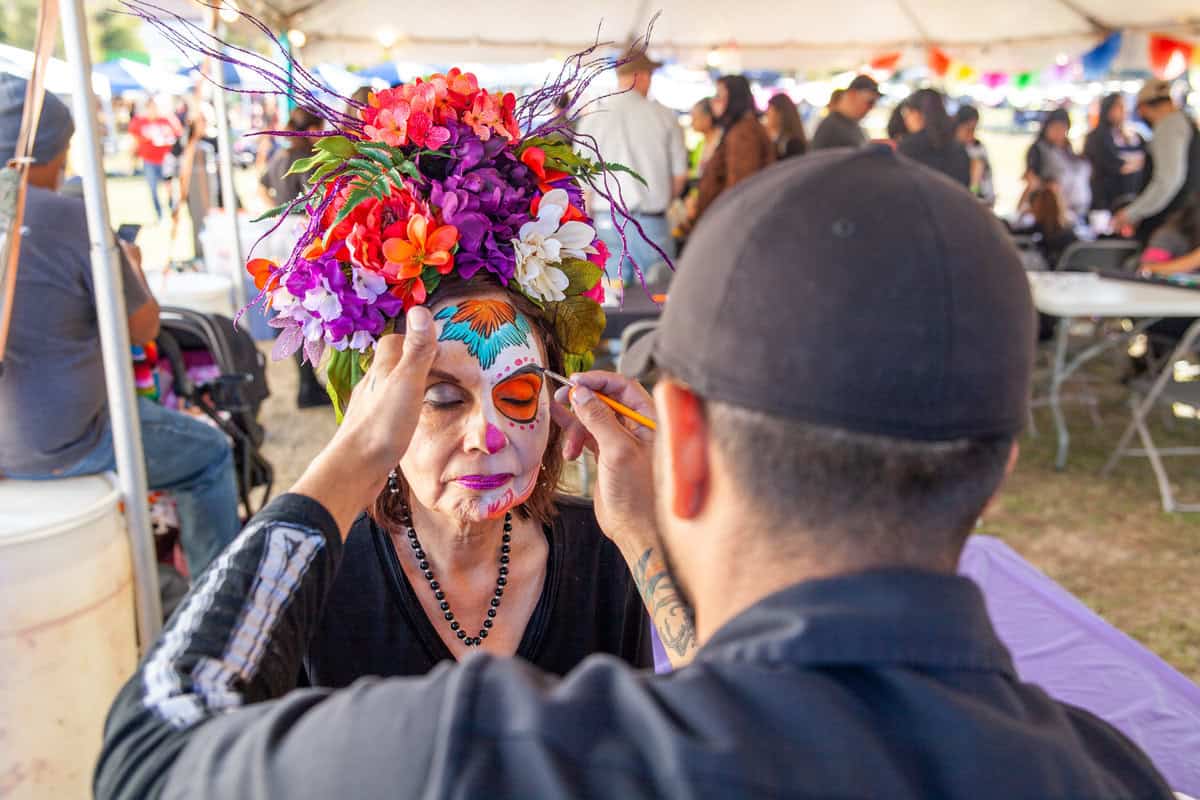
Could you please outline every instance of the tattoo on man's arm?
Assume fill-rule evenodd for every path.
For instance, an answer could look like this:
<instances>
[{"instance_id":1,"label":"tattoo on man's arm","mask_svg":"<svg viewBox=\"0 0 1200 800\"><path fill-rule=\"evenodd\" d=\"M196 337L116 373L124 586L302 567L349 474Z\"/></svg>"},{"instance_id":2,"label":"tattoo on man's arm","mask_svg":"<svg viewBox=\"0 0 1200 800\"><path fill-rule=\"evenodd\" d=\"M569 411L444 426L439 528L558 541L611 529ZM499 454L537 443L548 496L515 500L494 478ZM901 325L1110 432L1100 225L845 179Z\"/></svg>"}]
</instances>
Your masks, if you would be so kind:
<instances>
[{"instance_id":1,"label":"tattoo on man's arm","mask_svg":"<svg viewBox=\"0 0 1200 800\"><path fill-rule=\"evenodd\" d=\"M695 632L692 610L680 596L672 579L664 567L651 572L650 563L654 551L652 547L645 551L634 566L632 574L646 607L650 613L664 646L681 657L695 648Z\"/></svg>"}]
</instances>

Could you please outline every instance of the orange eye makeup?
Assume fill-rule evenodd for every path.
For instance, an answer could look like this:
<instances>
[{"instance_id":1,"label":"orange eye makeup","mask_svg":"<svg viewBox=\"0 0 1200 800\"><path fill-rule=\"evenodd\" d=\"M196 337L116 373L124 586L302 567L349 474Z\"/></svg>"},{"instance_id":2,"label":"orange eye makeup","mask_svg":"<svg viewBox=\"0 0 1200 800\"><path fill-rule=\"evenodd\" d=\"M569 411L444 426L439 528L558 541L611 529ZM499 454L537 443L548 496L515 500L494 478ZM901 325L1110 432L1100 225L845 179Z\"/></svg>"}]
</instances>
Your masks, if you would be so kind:
<instances>
[{"instance_id":1,"label":"orange eye makeup","mask_svg":"<svg viewBox=\"0 0 1200 800\"><path fill-rule=\"evenodd\" d=\"M496 384L492 390L493 403L498 411L513 422L520 424L528 424L536 419L543 382L543 378L536 366L525 370L519 371Z\"/></svg>"}]
</instances>

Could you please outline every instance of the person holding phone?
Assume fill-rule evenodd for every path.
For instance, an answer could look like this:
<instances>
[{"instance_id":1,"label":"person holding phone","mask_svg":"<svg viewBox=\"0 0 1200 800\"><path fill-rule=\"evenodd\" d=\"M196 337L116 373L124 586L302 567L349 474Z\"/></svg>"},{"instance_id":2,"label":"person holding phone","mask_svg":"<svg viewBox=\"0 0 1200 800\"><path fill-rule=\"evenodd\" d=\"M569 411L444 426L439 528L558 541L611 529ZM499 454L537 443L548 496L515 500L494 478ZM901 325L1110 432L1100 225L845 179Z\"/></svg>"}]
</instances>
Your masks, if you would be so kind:
<instances>
[{"instance_id":1,"label":"person holding phone","mask_svg":"<svg viewBox=\"0 0 1200 800\"><path fill-rule=\"evenodd\" d=\"M9 422L0 426L0 477L39 480L95 474L116 469L90 262L90 247L84 201L58 193L74 125L68 108L52 93L46 93L34 147L35 164L31 167L5 371L0 378L0 416ZM181 540L191 574L196 577L236 535L240 524L232 451L223 433L191 417L140 398L138 408L149 487L175 493L181 520ZM125 224L121 230L119 257L131 342L139 345L154 339L159 329L159 308L148 287L142 270L140 249L131 241L139 226ZM26 81L0 74L0 161L13 156L24 105Z\"/></svg>"}]
</instances>

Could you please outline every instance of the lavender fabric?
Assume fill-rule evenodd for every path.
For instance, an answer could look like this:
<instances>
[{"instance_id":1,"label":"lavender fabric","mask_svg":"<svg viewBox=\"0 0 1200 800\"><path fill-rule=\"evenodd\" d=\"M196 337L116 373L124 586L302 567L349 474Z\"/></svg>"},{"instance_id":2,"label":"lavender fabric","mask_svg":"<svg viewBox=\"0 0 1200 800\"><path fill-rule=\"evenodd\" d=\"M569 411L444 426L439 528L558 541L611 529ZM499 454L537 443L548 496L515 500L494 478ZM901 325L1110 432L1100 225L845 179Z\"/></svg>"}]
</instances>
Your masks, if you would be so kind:
<instances>
[{"instance_id":1,"label":"lavender fabric","mask_svg":"<svg viewBox=\"0 0 1200 800\"><path fill-rule=\"evenodd\" d=\"M1102 619L996 537L971 536L960 561L959 572L979 584L998 635L1011 651L1019 674L1025 682L1037 684L1056 699L1086 709L1118 728L1147 753L1173 789L1193 795L1200 794L1200 688L1143 646Z\"/></svg>"},{"instance_id":2,"label":"lavender fabric","mask_svg":"<svg viewBox=\"0 0 1200 800\"><path fill-rule=\"evenodd\" d=\"M969 538L958 571L980 585L996 632L1011 652L1021 680L1038 685L1056 699L1085 709L1114 725L1146 752L1174 790L1200 796L1200 688L1146 648L1105 621L1060 586L1031 565L998 538L978 535ZM652 637L656 672L670 672L670 662L656 634Z\"/></svg>"}]
</instances>

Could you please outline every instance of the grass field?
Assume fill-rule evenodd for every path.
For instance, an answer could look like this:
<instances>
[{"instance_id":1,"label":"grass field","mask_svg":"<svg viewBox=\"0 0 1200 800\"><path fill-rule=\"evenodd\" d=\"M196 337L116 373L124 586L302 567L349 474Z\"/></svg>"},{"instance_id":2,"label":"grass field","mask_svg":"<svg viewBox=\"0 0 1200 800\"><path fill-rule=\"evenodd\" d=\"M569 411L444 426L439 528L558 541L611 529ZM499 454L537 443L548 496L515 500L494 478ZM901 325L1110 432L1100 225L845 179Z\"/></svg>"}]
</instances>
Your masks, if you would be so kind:
<instances>
[{"instance_id":1,"label":"grass field","mask_svg":"<svg viewBox=\"0 0 1200 800\"><path fill-rule=\"evenodd\" d=\"M1053 468L1054 438L1048 412L1036 415L1041 436L1022 438L1022 458L1004 492L982 522L980 532L998 536L1110 622L1142 642L1195 681L1200 676L1200 515L1163 514L1149 465L1141 459L1128 459L1110 479L1102 480L1098 473L1129 418L1124 390L1116 379L1121 365L1113 360L1097 362L1090 376L1101 382L1101 428L1094 429L1087 413L1079 407L1068 411L1073 438L1069 468L1061 473ZM270 366L269 378L274 393L265 406L263 420L268 432L266 452L277 468L279 491L287 488L334 430L328 410L295 410L295 366L289 361ZM113 222L149 222L152 218L146 186L138 179L114 179L109 185ZM993 137L987 138L1003 199L1013 194L1028 139ZM1169 465L1183 499L1200 499L1200 459L1180 459ZM167 258L167 226L148 227L141 241L149 265ZM1180 420L1174 433L1164 434L1164 440L1196 439L1200 429L1194 421ZM173 258L183 257L191 251L186 217ZM238 173L239 195L253 197L254 175Z\"/></svg>"}]
</instances>

